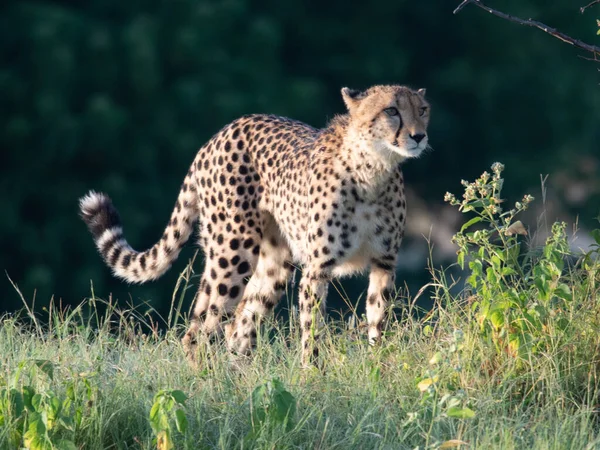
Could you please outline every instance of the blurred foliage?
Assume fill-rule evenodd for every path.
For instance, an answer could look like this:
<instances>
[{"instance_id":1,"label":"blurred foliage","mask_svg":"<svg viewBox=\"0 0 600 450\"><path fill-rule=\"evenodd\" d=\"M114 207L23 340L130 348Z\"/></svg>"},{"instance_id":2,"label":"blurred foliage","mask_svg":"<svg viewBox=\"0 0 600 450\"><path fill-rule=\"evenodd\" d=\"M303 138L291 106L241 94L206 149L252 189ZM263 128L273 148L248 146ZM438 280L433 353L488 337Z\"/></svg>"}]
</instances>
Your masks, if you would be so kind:
<instances>
[{"instance_id":1,"label":"blurred foliage","mask_svg":"<svg viewBox=\"0 0 600 450\"><path fill-rule=\"evenodd\" d=\"M226 123L246 113L265 112L289 116L319 127L344 108L338 91L342 87L364 88L377 83L398 83L427 88L434 113L429 137L435 152L407 166L407 182L432 205L442 205L443 192L458 186L459 179L472 177L495 160L504 161L517 181L504 192L517 196L542 174L562 171L577 176L581 160L598 161L600 145L598 65L577 57L577 52L541 32L512 25L471 7L453 17L454 2L390 0L359 1L189 0L90 0L86 2L56 1L12 1L0 9L0 254L0 263L30 301L37 289L37 304L46 305L52 294L68 303L79 303L89 292L92 279L98 296L150 300L159 308L169 303L177 274L194 251L191 246L163 281L135 288L113 279L96 252L89 234L77 216L77 199L89 189L107 191L121 212L129 241L139 250L150 246L159 237L168 218L182 178L197 149ZM502 10L539 19L585 41L596 41L595 10L581 15L571 1L505 0ZM0 310L12 310L21 303L5 276L0 281ZM581 204L578 212L585 223L598 213L598 201Z\"/></svg>"}]
</instances>

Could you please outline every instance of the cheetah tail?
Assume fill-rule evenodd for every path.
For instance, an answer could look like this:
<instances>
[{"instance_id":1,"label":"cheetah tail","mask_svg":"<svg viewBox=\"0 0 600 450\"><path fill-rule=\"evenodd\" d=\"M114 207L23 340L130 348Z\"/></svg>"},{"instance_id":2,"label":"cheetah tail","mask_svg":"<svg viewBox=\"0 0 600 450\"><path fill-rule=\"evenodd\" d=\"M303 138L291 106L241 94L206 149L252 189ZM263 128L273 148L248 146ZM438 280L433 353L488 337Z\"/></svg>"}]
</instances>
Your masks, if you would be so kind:
<instances>
[{"instance_id":1,"label":"cheetah tail","mask_svg":"<svg viewBox=\"0 0 600 450\"><path fill-rule=\"evenodd\" d=\"M92 191L80 199L80 214L93 236L96 246L107 265L111 268L114 275L131 283L141 283L156 279L165 273L178 256L181 249L192 233L194 223L198 216L197 204L192 192L185 186L180 192L169 222L161 239L149 249L143 252L136 251L128 244L124 237L120 217L110 198L105 194Z\"/></svg>"}]
</instances>

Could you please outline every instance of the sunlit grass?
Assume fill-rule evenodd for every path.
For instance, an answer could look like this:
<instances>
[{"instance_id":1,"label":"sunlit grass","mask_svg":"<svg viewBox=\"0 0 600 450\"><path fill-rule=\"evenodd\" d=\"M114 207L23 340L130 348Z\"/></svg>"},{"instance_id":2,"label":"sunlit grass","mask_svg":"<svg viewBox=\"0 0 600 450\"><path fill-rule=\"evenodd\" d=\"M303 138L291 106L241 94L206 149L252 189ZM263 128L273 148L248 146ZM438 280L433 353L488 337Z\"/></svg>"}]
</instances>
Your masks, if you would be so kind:
<instances>
[{"instance_id":1,"label":"sunlit grass","mask_svg":"<svg viewBox=\"0 0 600 450\"><path fill-rule=\"evenodd\" d=\"M71 313L54 312L49 325L36 330L9 316L3 318L0 333L0 384L19 390L30 384L39 393L51 391L62 399L73 386L79 393L72 411L79 409L82 418L77 427L63 428L59 434L84 449L129 448L156 448L149 418L154 395L162 389L182 390L188 397L184 410L189 424L183 435L173 427L174 448L357 448L437 448L445 442L468 442L471 448L590 448L600 443L596 422L598 335L583 336L533 360L524 372L513 356L494 356L494 348L480 337L477 324L470 320L466 302L437 304L435 313L425 319L426 323L408 317L391 325L380 348L370 349L359 327L350 330L347 322L330 323L322 338L320 368L301 369L298 331L294 321L271 323L269 336L262 335L253 358L246 360L233 359L221 345L214 346L206 354L201 368L189 367L179 340L184 328L171 329L165 333L142 334L140 324L144 318L132 311L122 313L112 305L94 328L87 322L89 301ZM297 409L287 428L264 424L262 432L248 440L252 427L249 399L255 387L278 378L297 401ZM586 295L571 313L573 322L589 328L588 316L595 309L595 297ZM0 428L0 448L11 448L9 441L19 423L8 411L4 398L4 422ZM446 395L457 397L460 404L475 412L473 418L450 417L441 397ZM54 368L53 380L30 361L49 360ZM435 378L435 393L420 389L420 381ZM463 338L456 346L456 330L461 330ZM85 394L84 379L91 387L91 395ZM438 362L431 360L441 352Z\"/></svg>"}]
</instances>

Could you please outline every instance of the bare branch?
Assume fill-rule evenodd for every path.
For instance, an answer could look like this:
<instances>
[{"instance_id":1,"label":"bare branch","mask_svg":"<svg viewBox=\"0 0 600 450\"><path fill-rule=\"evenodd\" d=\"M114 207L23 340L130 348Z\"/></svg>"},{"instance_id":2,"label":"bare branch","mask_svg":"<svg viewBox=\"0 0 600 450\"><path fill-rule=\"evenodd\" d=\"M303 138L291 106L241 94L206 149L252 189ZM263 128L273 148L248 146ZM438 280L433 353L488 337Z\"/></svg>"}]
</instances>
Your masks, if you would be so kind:
<instances>
[{"instance_id":1,"label":"bare branch","mask_svg":"<svg viewBox=\"0 0 600 450\"><path fill-rule=\"evenodd\" d=\"M461 4L459 4L455 10L454 9L453 14L456 14L460 12L465 6L473 1L474 0L463 0Z\"/></svg>"},{"instance_id":2,"label":"bare branch","mask_svg":"<svg viewBox=\"0 0 600 450\"><path fill-rule=\"evenodd\" d=\"M456 14L469 4L473 4L493 15L521 25L537 28L564 42L565 42L578 48L592 53L596 57L600 56L600 47L588 44L580 40L571 37L549 26L531 19L524 20L491 8L484 4L479 0L463 0L454 11L454 14ZM600 3L600 0L595 0L587 6L584 9L596 3Z\"/></svg>"},{"instance_id":3,"label":"bare branch","mask_svg":"<svg viewBox=\"0 0 600 450\"><path fill-rule=\"evenodd\" d=\"M600 0L594 0L587 5L580 8L580 12L583 14L585 11L587 9L597 4L600 4Z\"/></svg>"}]
</instances>

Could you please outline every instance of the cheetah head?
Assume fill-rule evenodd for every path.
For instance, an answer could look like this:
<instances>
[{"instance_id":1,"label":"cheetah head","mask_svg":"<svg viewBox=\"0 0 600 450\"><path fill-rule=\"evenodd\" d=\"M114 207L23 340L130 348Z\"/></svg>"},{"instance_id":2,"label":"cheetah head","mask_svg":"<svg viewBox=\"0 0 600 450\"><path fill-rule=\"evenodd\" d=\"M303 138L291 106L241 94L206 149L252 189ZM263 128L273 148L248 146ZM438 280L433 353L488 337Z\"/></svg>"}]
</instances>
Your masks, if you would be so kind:
<instances>
[{"instance_id":1,"label":"cheetah head","mask_svg":"<svg viewBox=\"0 0 600 450\"><path fill-rule=\"evenodd\" d=\"M419 157L428 145L427 127L429 122L430 112L430 105L425 99L425 89L420 89L416 91L404 86L374 86L363 92L356 91L346 88L342 88L342 97L348 109L350 118L349 127L355 137L370 150L384 157L398 156L402 159Z\"/></svg>"}]
</instances>

